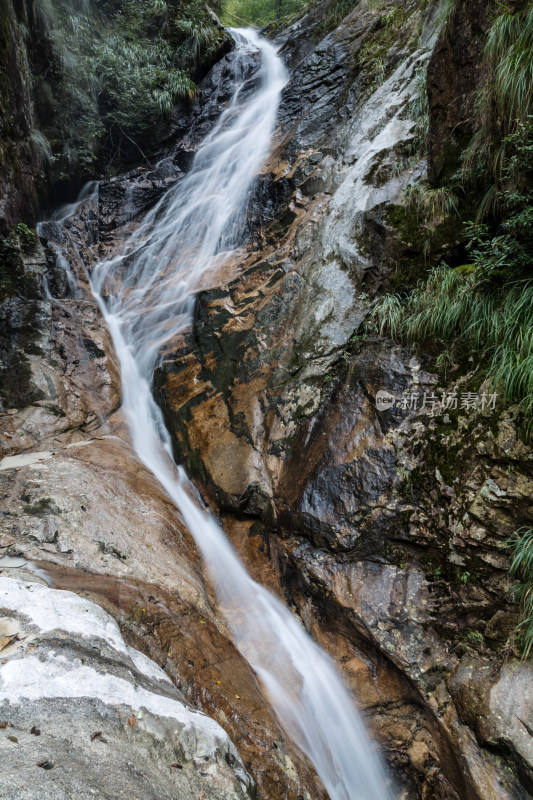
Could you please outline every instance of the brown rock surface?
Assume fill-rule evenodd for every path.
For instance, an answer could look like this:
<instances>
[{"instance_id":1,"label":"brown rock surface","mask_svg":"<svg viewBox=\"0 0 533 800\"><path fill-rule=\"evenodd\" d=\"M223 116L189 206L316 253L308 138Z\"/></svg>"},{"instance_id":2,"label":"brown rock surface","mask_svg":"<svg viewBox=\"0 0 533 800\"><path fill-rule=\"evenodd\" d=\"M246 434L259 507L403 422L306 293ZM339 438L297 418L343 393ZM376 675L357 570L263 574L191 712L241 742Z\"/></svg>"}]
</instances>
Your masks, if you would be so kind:
<instances>
[{"instance_id":1,"label":"brown rock surface","mask_svg":"<svg viewBox=\"0 0 533 800\"><path fill-rule=\"evenodd\" d=\"M275 581L319 641L337 658L403 784L414 796L478 800L525 797L525 785L514 756L503 766L509 750L502 746L497 755L477 739L457 710L445 680L464 653L477 652L497 664L514 650L510 638L517 614L509 609L507 561L500 544L520 525L532 523L530 450L519 441L514 410L500 407L493 413L458 411L447 417L408 410L378 411L374 402L379 388L396 394L470 390L472 375L452 388L428 371L424 358L360 330L379 285L395 285L407 263L416 259L418 245L405 225L403 190L408 183L425 177L425 163L401 167L414 131L409 119L412 80L429 60L431 80L440 80L431 114L439 116L438 91L446 92L455 79L443 60L435 61L445 39L443 32L434 50L439 9L421 9L410 3L403 18L410 31L422 22L422 33L416 42L395 29L397 47L387 50L381 77L369 73L364 57L369 48L379 53L382 28L373 26L375 6L362 2L335 31L311 47L301 26L284 34L286 57L294 69L282 105L278 143L258 191L262 216L240 273L199 294L192 333L168 349L156 379L156 392L175 440L175 452L215 506L226 512L228 530L256 577ZM458 17L469 15L471 41L458 66L465 89L477 78L471 68L479 55L475 11L462 6ZM380 12L398 13L382 2Z\"/></svg>"}]
</instances>

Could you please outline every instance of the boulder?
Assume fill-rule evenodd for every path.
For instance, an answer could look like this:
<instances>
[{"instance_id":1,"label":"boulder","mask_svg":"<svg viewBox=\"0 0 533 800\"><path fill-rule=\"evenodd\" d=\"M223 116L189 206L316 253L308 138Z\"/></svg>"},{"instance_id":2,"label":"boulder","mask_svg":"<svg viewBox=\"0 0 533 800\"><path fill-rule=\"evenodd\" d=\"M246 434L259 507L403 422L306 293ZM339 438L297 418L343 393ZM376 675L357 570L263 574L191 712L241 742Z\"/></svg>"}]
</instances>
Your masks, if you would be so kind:
<instances>
[{"instance_id":1,"label":"boulder","mask_svg":"<svg viewBox=\"0 0 533 800\"><path fill-rule=\"evenodd\" d=\"M126 644L115 621L99 606L74 594L10 578L0 578L0 627L0 747L1 755L0 794L13 800L76 798L138 798L158 800L238 799L252 796L252 782L227 734L216 722L192 707L156 663Z\"/></svg>"}]
</instances>

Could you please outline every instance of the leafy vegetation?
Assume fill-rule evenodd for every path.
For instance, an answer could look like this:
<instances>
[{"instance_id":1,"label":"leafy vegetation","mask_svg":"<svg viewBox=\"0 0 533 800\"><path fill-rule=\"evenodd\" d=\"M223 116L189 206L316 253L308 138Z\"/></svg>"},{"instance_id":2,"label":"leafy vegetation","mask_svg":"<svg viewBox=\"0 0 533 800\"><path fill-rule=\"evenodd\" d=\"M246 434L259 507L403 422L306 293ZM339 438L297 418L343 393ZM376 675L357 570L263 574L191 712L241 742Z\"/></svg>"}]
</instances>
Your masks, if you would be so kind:
<instances>
[{"instance_id":1,"label":"leafy vegetation","mask_svg":"<svg viewBox=\"0 0 533 800\"><path fill-rule=\"evenodd\" d=\"M432 271L427 281L422 281L407 298L396 295L387 295L373 309L369 324L382 335L386 333L403 341L417 343L438 340L453 343L453 353L460 360L462 354L475 355L484 367L487 375L509 400L521 400L522 411L529 417L533 414L533 280L522 280L496 290L490 287L476 269L470 274L461 274L460 270L441 265Z\"/></svg>"},{"instance_id":2,"label":"leafy vegetation","mask_svg":"<svg viewBox=\"0 0 533 800\"><path fill-rule=\"evenodd\" d=\"M511 557L510 572L511 576L518 579L518 583L512 588L513 597L520 605L521 620L516 630L524 658L528 658L533 653L533 529L524 527L517 530L511 538L506 542L505 547L510 551Z\"/></svg>"},{"instance_id":3,"label":"leafy vegetation","mask_svg":"<svg viewBox=\"0 0 533 800\"><path fill-rule=\"evenodd\" d=\"M71 173L92 174L96 159L107 165L138 158L150 141L155 129L163 124L178 100L191 98L195 93L194 75L203 60L209 60L220 45L224 34L214 23L206 6L198 0L127 0L114 4L92 4L44 0L39 9L41 31L47 55L36 77L36 98L43 133L50 143L52 151L47 160L55 182L68 179Z\"/></svg>"},{"instance_id":4,"label":"leafy vegetation","mask_svg":"<svg viewBox=\"0 0 533 800\"><path fill-rule=\"evenodd\" d=\"M489 77L477 98L477 115L481 125L469 148L465 162L466 174L477 178L489 166L497 182L501 176L505 163L510 135L516 133L520 126L527 122L533 112L533 5L528 2L526 8L515 14L501 3L502 12L495 20L489 33L485 50L489 73Z\"/></svg>"},{"instance_id":5,"label":"leafy vegetation","mask_svg":"<svg viewBox=\"0 0 533 800\"><path fill-rule=\"evenodd\" d=\"M114 132L121 141L120 133L128 139L141 140L153 125L155 119L168 116L178 99L194 97L196 87L187 73L174 65L170 44L164 41L155 43L129 41L123 37L115 36L95 47L91 56L95 72L99 77L100 88L99 107L101 118L108 136L113 137Z\"/></svg>"},{"instance_id":6,"label":"leafy vegetation","mask_svg":"<svg viewBox=\"0 0 533 800\"><path fill-rule=\"evenodd\" d=\"M432 221L436 218L444 218L458 213L458 199L450 188L446 186L434 188L416 184L408 187L406 193L407 207L412 210L418 215L422 222Z\"/></svg>"},{"instance_id":7,"label":"leafy vegetation","mask_svg":"<svg viewBox=\"0 0 533 800\"><path fill-rule=\"evenodd\" d=\"M308 4L308 0L225 0L221 17L224 24L228 26L239 27L250 25L261 28L281 20L305 9Z\"/></svg>"},{"instance_id":8,"label":"leafy vegetation","mask_svg":"<svg viewBox=\"0 0 533 800\"><path fill-rule=\"evenodd\" d=\"M533 223L533 95L533 7L528 3L528 9L513 14L506 9L495 21L488 37L486 52L490 68L488 84L478 98L477 107L481 128L464 155L462 177L454 175L439 187L413 186L406 191L406 209L416 214L422 227L430 229L443 220L458 220L460 215L472 212L472 198L478 198L478 208L473 220L463 225L463 244L468 260L452 269L443 261L409 292L382 297L374 308L368 324L371 329L411 343L441 343L443 352L439 358L448 367L453 359L458 364L465 354L475 357L493 383L509 400L518 401L530 428L533 424ZM424 118L424 101L420 101L419 118Z\"/></svg>"}]
</instances>

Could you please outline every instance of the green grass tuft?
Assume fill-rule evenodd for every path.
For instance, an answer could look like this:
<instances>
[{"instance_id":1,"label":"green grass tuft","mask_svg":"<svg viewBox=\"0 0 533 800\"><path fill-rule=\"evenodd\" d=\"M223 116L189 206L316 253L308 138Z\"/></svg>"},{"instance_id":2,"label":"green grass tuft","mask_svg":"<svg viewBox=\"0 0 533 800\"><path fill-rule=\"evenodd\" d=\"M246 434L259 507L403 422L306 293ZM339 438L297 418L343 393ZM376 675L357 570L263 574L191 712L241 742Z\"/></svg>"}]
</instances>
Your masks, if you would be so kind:
<instances>
[{"instance_id":1,"label":"green grass tuft","mask_svg":"<svg viewBox=\"0 0 533 800\"><path fill-rule=\"evenodd\" d=\"M515 132L533 113L533 5L528 2L528 7L515 13L502 4L503 13L496 18L489 32L485 49L485 54L489 70L489 77L484 87L478 94L476 104L476 115L480 124L466 154L464 169L466 178L480 169L490 168L498 180L501 176L507 149L507 137ZM494 136L497 128L499 136Z\"/></svg>"},{"instance_id":2,"label":"green grass tuft","mask_svg":"<svg viewBox=\"0 0 533 800\"><path fill-rule=\"evenodd\" d=\"M477 356L485 368L487 376L509 401L520 401L520 406L529 422L533 416L533 280L517 280L512 285L496 288L488 284L485 277L478 270L465 274L441 264L430 273L428 280L420 283L409 296L387 295L381 298L371 313L368 324L372 330L382 335L388 333L392 338L411 343L421 344L433 341L453 342L455 351Z\"/></svg>"},{"instance_id":3,"label":"green grass tuft","mask_svg":"<svg viewBox=\"0 0 533 800\"><path fill-rule=\"evenodd\" d=\"M409 106L410 114L416 124L413 146L417 154L424 154L427 149L429 141L430 110L427 83L427 66L417 71L415 82L415 95Z\"/></svg>"},{"instance_id":4,"label":"green grass tuft","mask_svg":"<svg viewBox=\"0 0 533 800\"><path fill-rule=\"evenodd\" d=\"M533 653L533 528L523 528L517 530L504 546L511 553L511 562L509 570L511 576L518 579L518 583L511 590L514 598L520 605L520 621L516 631L521 645L523 658L527 658Z\"/></svg>"},{"instance_id":5,"label":"green grass tuft","mask_svg":"<svg viewBox=\"0 0 533 800\"><path fill-rule=\"evenodd\" d=\"M422 221L428 222L438 218L443 219L454 215L458 215L458 201L457 197L449 187L444 186L436 188L415 184L407 187L406 194L406 204L408 209L418 214Z\"/></svg>"}]
</instances>

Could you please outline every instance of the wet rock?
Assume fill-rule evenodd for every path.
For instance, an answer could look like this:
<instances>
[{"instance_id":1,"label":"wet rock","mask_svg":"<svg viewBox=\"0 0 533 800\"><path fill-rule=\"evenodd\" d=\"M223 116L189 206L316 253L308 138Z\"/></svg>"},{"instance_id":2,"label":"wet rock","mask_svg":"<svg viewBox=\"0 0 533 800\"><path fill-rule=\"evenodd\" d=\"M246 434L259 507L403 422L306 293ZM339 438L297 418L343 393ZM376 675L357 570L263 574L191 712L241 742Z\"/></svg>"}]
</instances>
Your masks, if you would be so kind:
<instances>
[{"instance_id":1,"label":"wet rock","mask_svg":"<svg viewBox=\"0 0 533 800\"><path fill-rule=\"evenodd\" d=\"M450 677L449 685L462 720L474 730L479 740L489 747L500 749L514 760L526 788L531 792L533 784L533 666L527 662L510 661L499 669L493 664L470 658L462 660Z\"/></svg>"},{"instance_id":2,"label":"wet rock","mask_svg":"<svg viewBox=\"0 0 533 800\"><path fill-rule=\"evenodd\" d=\"M57 300L47 299L36 301L14 298L4 302L0 308L0 345L2 349L2 365L0 369L0 392L3 408L17 408L18 414L3 417L3 434L0 452L5 455L36 447L45 439L59 433L95 423L115 409L119 402L119 384L118 367L111 351L108 333L102 326L99 312L94 301Z\"/></svg>"},{"instance_id":3,"label":"wet rock","mask_svg":"<svg viewBox=\"0 0 533 800\"><path fill-rule=\"evenodd\" d=\"M253 795L253 784L227 734L214 721L191 707L165 674L150 659L126 645L115 622L98 606L69 592L63 592L3 577L0 581L0 606L4 612L3 623L16 627L16 638L3 649L0 670L0 717L9 724L0 732L3 768L0 783L1 791L13 798L53 798L75 794L79 797L135 797L158 798L176 796L187 798L245 798Z\"/></svg>"},{"instance_id":4,"label":"wet rock","mask_svg":"<svg viewBox=\"0 0 533 800\"><path fill-rule=\"evenodd\" d=\"M55 450L43 458L30 454L2 462L0 472L0 489L3 499L0 544L6 547L0 553L18 554L18 559L0 560L1 575L46 579L55 587L77 592L106 608L118 621L127 641L157 661L181 688L188 701L214 718L228 732L262 793L273 800L296 800L301 795L318 800L322 797L309 766L303 762L284 739L249 667L233 646L211 602L203 580L199 557L191 538L159 485L137 460L130 447L118 437L126 434L119 415L110 435L70 442L69 433L55 439Z\"/></svg>"},{"instance_id":5,"label":"wet rock","mask_svg":"<svg viewBox=\"0 0 533 800\"><path fill-rule=\"evenodd\" d=\"M99 231L101 238L108 239L117 228L122 228L150 209L168 189L177 183L184 173L169 157L161 161L153 168L143 166L128 174L112 180L104 181L99 184L98 197L98 215Z\"/></svg>"},{"instance_id":6,"label":"wet rock","mask_svg":"<svg viewBox=\"0 0 533 800\"><path fill-rule=\"evenodd\" d=\"M292 75L283 97L275 147L251 206L252 243L198 299L192 332L167 346L155 378L156 393L174 438L175 453L215 507L221 509L246 561L260 578L267 573L299 612L307 627L340 663L403 785L414 797L479 800L523 797L525 792L512 758L504 768L490 747L478 741L459 713L445 680L463 655L474 653L493 663L517 620L508 598L507 558L500 545L518 526L531 524L531 468L512 413L500 408L492 415L462 411L444 416L404 406L382 411L375 406L379 389L401 396L468 389L467 380L454 387L429 372L426 359L361 330L379 288L401 288L405 268L425 275L424 243L418 220L412 221L405 204L405 187L425 179L428 165L416 150L411 105L428 62L430 79L451 87L450 74L439 75L434 47L444 43L439 4L407 4L393 32L382 15L399 13L389 4L359 3L333 32L318 33L327 6L292 25L279 39ZM464 58L472 65L475 41ZM373 72L381 51L383 72ZM382 45L394 31L394 47ZM438 115L438 101L431 95L433 113Z\"/></svg>"},{"instance_id":7,"label":"wet rock","mask_svg":"<svg viewBox=\"0 0 533 800\"><path fill-rule=\"evenodd\" d=\"M241 275L220 287L216 295L203 292L196 303L199 310L191 336L175 348L168 346L155 386L174 436L176 452L224 508L239 510L250 487L258 487L262 497L271 499L258 505L259 513L272 515L281 474L303 429L301 423L323 404L351 338L369 312L369 297L387 277L403 245L383 210L384 203L399 200L409 178L409 170L390 171L384 181L365 180L372 167L383 166L385 150L392 166L399 150L412 141L414 125L408 113L418 71L428 59L433 39L423 35L420 49L410 49L408 23L400 36L404 49L382 84L365 95L353 74L362 47L370 43L376 9L364 2L334 34L324 38L296 65L282 101L278 144L256 196L262 210L250 209L262 246L259 256L252 250L240 268ZM411 24L426 22L435 39L435 20L423 17L413 6ZM360 238L373 226L378 247L368 248ZM188 397L183 378L194 370L196 380L193 394ZM287 59L295 45L286 33ZM304 39L307 31L296 26L293 33ZM301 519L313 525L311 516L303 509ZM326 535L319 521L317 535ZM350 535L342 547L350 547Z\"/></svg>"},{"instance_id":8,"label":"wet rock","mask_svg":"<svg viewBox=\"0 0 533 800\"><path fill-rule=\"evenodd\" d=\"M30 74L29 57L26 37L18 16L16 4L7 1L2 8L2 37L0 48L2 54L3 78L0 94L0 102L3 117L10 122L4 126L1 134L2 154L0 169L0 235L5 235L21 218L32 225L35 221L39 203L39 187L42 164L38 148L32 137L32 130L36 126L31 81L26 78Z\"/></svg>"},{"instance_id":9,"label":"wet rock","mask_svg":"<svg viewBox=\"0 0 533 800\"><path fill-rule=\"evenodd\" d=\"M409 800L517 800L529 785L529 754L517 722L508 742L498 724L504 701L485 692L485 679L456 666L465 654L499 674L501 650L513 654L512 632L518 617L508 598L507 558L500 546L517 527L531 524L531 453L521 440L516 409L439 416L398 407L381 412L375 405L380 388L396 394L468 388L466 383L448 387L407 349L361 333L379 287L401 287L402 269L424 249L405 207L404 189L425 177L426 163L414 148L415 123L410 114L419 74L430 60L430 97L435 120L461 83L449 67L450 58L467 71L475 64L477 42L459 54L461 38L434 46L441 18L440 3L377 4L360 0L342 24L327 32L327 2L284 32L280 43L293 76L284 93L274 150L250 207L251 244L208 281L197 299L193 330L166 346L154 386L173 436L175 453L225 520L254 575L288 598L316 639L337 659ZM228 641L202 580L196 549L160 490L132 455L120 414L87 435L87 391L97 384L103 418L114 408L116 374L98 314L87 293L87 271L190 166L198 143L214 123L229 92L230 52L204 79L197 103L174 117L174 135L181 138L172 158L110 182L61 232L51 222L42 232L55 256L47 261L55 318L40 294L18 327L27 330L34 314L42 331L62 324L58 362L68 375L66 421L53 427L38 418L22 448L40 449L2 464L6 552L24 563L47 553L54 565L41 565L58 585L88 593L117 617L129 641L149 651L197 706L206 709L228 731L265 796L273 800L321 795L313 775L283 740L249 670ZM33 376L48 369L45 333L37 355L17 344L32 365L32 381L17 415L3 417L10 453L16 453L19 423L42 402L28 395L33 385L46 394L50 382ZM82 316L88 361L79 357L63 313L75 304ZM499 691L510 709L520 705L506 678ZM459 116L440 121L447 137L467 112L461 105ZM432 138L433 170L447 142ZM99 382L83 373L83 364L95 361ZM527 690L520 714L529 726ZM420 257L413 268L423 274L428 264ZM60 398L54 372L50 385ZM458 21L468 13L460 3ZM42 764L56 762L45 752ZM65 278L64 261L73 267Z\"/></svg>"}]
</instances>

